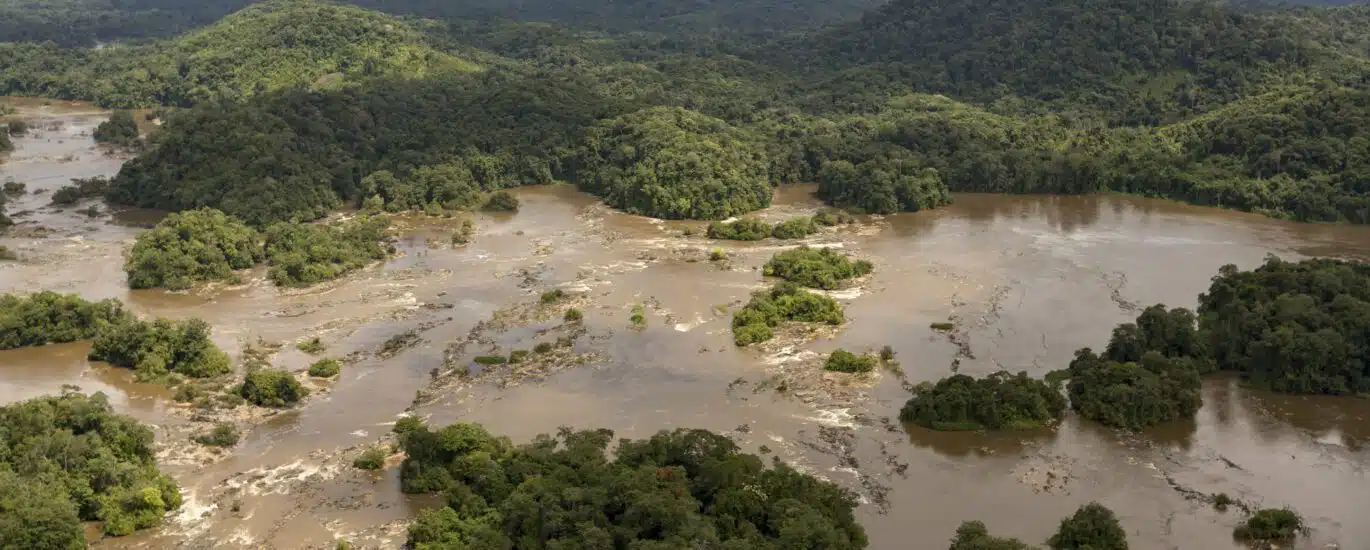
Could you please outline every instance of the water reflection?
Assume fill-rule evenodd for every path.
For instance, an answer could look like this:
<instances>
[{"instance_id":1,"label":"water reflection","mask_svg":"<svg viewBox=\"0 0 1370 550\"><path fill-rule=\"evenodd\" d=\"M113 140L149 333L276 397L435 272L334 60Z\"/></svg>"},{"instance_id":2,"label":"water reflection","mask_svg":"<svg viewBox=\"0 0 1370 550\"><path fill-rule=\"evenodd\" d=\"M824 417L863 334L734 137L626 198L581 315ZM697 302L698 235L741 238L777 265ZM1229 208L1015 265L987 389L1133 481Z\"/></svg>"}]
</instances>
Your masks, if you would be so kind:
<instances>
[{"instance_id":1,"label":"water reflection","mask_svg":"<svg viewBox=\"0 0 1370 550\"><path fill-rule=\"evenodd\" d=\"M1031 430L995 432L953 431L939 431L908 423L903 423L903 428L909 442L917 447L929 449L943 456L955 458L974 456L980 457L996 455L1003 456L1011 456L1021 453L1025 448L1051 444L1057 437L1057 430L1053 428L1044 428Z\"/></svg>"}]
</instances>

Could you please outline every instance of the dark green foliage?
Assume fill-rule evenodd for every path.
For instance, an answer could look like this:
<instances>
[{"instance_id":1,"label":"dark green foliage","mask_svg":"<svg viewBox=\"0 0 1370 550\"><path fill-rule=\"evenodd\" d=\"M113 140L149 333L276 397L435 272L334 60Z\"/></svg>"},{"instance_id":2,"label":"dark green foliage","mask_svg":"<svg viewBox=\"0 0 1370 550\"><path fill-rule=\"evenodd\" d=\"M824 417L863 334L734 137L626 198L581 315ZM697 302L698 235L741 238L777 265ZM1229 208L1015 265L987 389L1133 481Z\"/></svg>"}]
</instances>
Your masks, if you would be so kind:
<instances>
[{"instance_id":1,"label":"dark green foliage","mask_svg":"<svg viewBox=\"0 0 1370 550\"><path fill-rule=\"evenodd\" d=\"M651 108L615 118L590 129L574 161L577 166L577 183L584 189L599 196L611 205L631 213L669 219L723 219L769 206L772 194L766 155L756 138L720 120L692 111L676 108Z\"/></svg>"},{"instance_id":2,"label":"dark green foliage","mask_svg":"<svg viewBox=\"0 0 1370 550\"><path fill-rule=\"evenodd\" d=\"M1233 536L1240 540L1255 542L1284 542L1291 541L1304 531L1305 527L1302 518L1292 510L1286 509L1263 509L1259 510L1244 522L1235 528Z\"/></svg>"},{"instance_id":3,"label":"dark green foliage","mask_svg":"<svg viewBox=\"0 0 1370 550\"><path fill-rule=\"evenodd\" d=\"M1024 371L1013 376L1004 370L980 379L958 374L938 381L935 385L925 382L915 388L912 396L900 412L901 420L937 430L1009 430L1039 428L1059 420L1065 411L1066 401L1058 388L1028 376Z\"/></svg>"},{"instance_id":4,"label":"dark green foliage","mask_svg":"<svg viewBox=\"0 0 1370 550\"><path fill-rule=\"evenodd\" d=\"M839 325L845 320L842 308L832 298L809 292L792 283L783 282L766 291L754 293L748 304L733 314L732 328L736 345L743 346L768 340L773 337L773 329L787 322L825 323L831 325Z\"/></svg>"},{"instance_id":5,"label":"dark green foliage","mask_svg":"<svg viewBox=\"0 0 1370 550\"><path fill-rule=\"evenodd\" d=\"M141 379L158 379L170 373L195 378L213 377L229 372L231 368L228 356L209 339L211 327L201 319L178 321L162 318L150 322L128 319L101 327L95 338L88 359L108 362L115 366L136 370Z\"/></svg>"},{"instance_id":6,"label":"dark green foliage","mask_svg":"<svg viewBox=\"0 0 1370 550\"><path fill-rule=\"evenodd\" d=\"M381 353L383 355L392 355L405 348L415 345L421 340L417 330L410 330L402 333L396 334L389 338L383 343Z\"/></svg>"},{"instance_id":7,"label":"dark green foliage","mask_svg":"<svg viewBox=\"0 0 1370 550\"><path fill-rule=\"evenodd\" d=\"M881 348L879 355L881 361L885 363L889 363L894 361L896 353L891 346L886 345Z\"/></svg>"},{"instance_id":8,"label":"dark green foliage","mask_svg":"<svg viewBox=\"0 0 1370 550\"><path fill-rule=\"evenodd\" d=\"M392 251L382 241L386 236L389 220L383 216L371 216L329 224L276 223L265 230L265 255L270 266L269 275L276 284L283 286L303 287L343 276L372 262L387 258Z\"/></svg>"},{"instance_id":9,"label":"dark green foliage","mask_svg":"<svg viewBox=\"0 0 1370 550\"><path fill-rule=\"evenodd\" d=\"M876 357L864 354L858 355L842 349L838 349L833 351L825 361L824 369L828 371L846 373L867 373L873 371L877 361Z\"/></svg>"},{"instance_id":10,"label":"dark green foliage","mask_svg":"<svg viewBox=\"0 0 1370 550\"><path fill-rule=\"evenodd\" d=\"M555 289L553 290L542 293L540 297L540 302L543 304L551 304L565 297L565 292L561 289Z\"/></svg>"},{"instance_id":11,"label":"dark green foliage","mask_svg":"<svg viewBox=\"0 0 1370 550\"><path fill-rule=\"evenodd\" d=\"M321 359L311 364L308 370L308 374L313 377L330 378L339 374L341 369L341 362L335 359Z\"/></svg>"},{"instance_id":12,"label":"dark green foliage","mask_svg":"<svg viewBox=\"0 0 1370 550\"><path fill-rule=\"evenodd\" d=\"M7 122L7 130L9 135L14 136L22 136L28 132L29 126L25 120L12 119Z\"/></svg>"},{"instance_id":13,"label":"dark green foliage","mask_svg":"<svg viewBox=\"0 0 1370 550\"><path fill-rule=\"evenodd\" d=\"M1211 356L1219 368L1241 372L1252 385L1270 390L1301 393L1354 394L1370 393L1370 266L1328 259L1285 262L1273 257L1254 271L1241 271L1231 265L1223 267L1199 302L1200 325Z\"/></svg>"},{"instance_id":14,"label":"dark green foliage","mask_svg":"<svg viewBox=\"0 0 1370 550\"><path fill-rule=\"evenodd\" d=\"M231 447L237 444L240 438L240 434L238 430L234 425L226 423L218 423L210 432L198 434L193 437L194 441L203 445L218 447Z\"/></svg>"},{"instance_id":15,"label":"dark green foliage","mask_svg":"<svg viewBox=\"0 0 1370 550\"><path fill-rule=\"evenodd\" d=\"M563 316L563 320L567 322L580 322L583 318L583 313L577 308L568 308Z\"/></svg>"},{"instance_id":16,"label":"dark green foliage","mask_svg":"<svg viewBox=\"0 0 1370 550\"><path fill-rule=\"evenodd\" d=\"M1128 550L1126 534L1111 510L1095 502L1080 507L1070 518L1063 519L1057 532L1047 542L1048 547L1054 550Z\"/></svg>"},{"instance_id":17,"label":"dark green foliage","mask_svg":"<svg viewBox=\"0 0 1370 550\"><path fill-rule=\"evenodd\" d=\"M136 0L128 2L106 2L86 0L7 0L0 3L0 42L51 42L64 47L91 46L98 42L172 35L214 20L247 4L246 0L219 0L189 3L158 0Z\"/></svg>"},{"instance_id":18,"label":"dark green foliage","mask_svg":"<svg viewBox=\"0 0 1370 550\"><path fill-rule=\"evenodd\" d=\"M379 470L384 466L384 462L387 456L386 452L381 447L371 446L353 461L353 466L358 469L372 471Z\"/></svg>"},{"instance_id":19,"label":"dark green foliage","mask_svg":"<svg viewBox=\"0 0 1370 550\"><path fill-rule=\"evenodd\" d=\"M828 227L854 223L855 219L848 213L841 210L830 208L825 208L814 215L812 219L815 224Z\"/></svg>"},{"instance_id":20,"label":"dark green foliage","mask_svg":"<svg viewBox=\"0 0 1370 550\"><path fill-rule=\"evenodd\" d=\"M941 332L947 332L951 331L955 329L955 324L951 322L935 322L930 324L930 329Z\"/></svg>"},{"instance_id":21,"label":"dark green foliage","mask_svg":"<svg viewBox=\"0 0 1370 550\"><path fill-rule=\"evenodd\" d=\"M963 523L958 527L955 538L951 542L949 550L1033 550L1031 547L1017 539L992 537L989 533L985 524L979 521L968 521Z\"/></svg>"},{"instance_id":22,"label":"dark green foliage","mask_svg":"<svg viewBox=\"0 0 1370 550\"><path fill-rule=\"evenodd\" d=\"M519 203L518 199L506 191L497 191L489 196L481 208L483 211L492 212L517 212L519 208Z\"/></svg>"},{"instance_id":23,"label":"dark green foliage","mask_svg":"<svg viewBox=\"0 0 1370 550\"><path fill-rule=\"evenodd\" d=\"M239 389L239 394L249 402L259 406L280 408L292 406L307 396L309 392L287 371L275 369L263 369L248 373Z\"/></svg>"},{"instance_id":24,"label":"dark green foliage","mask_svg":"<svg viewBox=\"0 0 1370 550\"><path fill-rule=\"evenodd\" d=\"M1206 357L1204 343L1197 332L1196 317L1192 311L1182 308L1166 309L1164 305L1158 304L1145 309L1134 323L1122 324L1115 328L1104 355L1109 360L1119 362L1134 362L1140 360L1146 352L1155 351L1167 357Z\"/></svg>"},{"instance_id":25,"label":"dark green foliage","mask_svg":"<svg viewBox=\"0 0 1370 550\"><path fill-rule=\"evenodd\" d=\"M417 417L406 415L397 420L394 425L392 431L398 436L402 437L408 433L416 430L424 426L423 421Z\"/></svg>"},{"instance_id":26,"label":"dark green foliage","mask_svg":"<svg viewBox=\"0 0 1370 550\"><path fill-rule=\"evenodd\" d=\"M646 440L620 440L613 456L605 456L614 436L609 430L583 431L562 430L556 437L540 436L528 444L515 446L506 438L496 438L477 425L456 424L433 431L423 427L403 435L400 443L407 456L401 468L402 488L407 492L443 492L449 506L422 513L410 529L408 544L417 549L458 548L507 549L518 547L578 548L682 548L695 546L763 550L806 548L818 550L854 550L867 547L866 534L854 518L855 498L850 492L780 464L768 469L757 456L742 454L730 439L701 430L664 431Z\"/></svg>"},{"instance_id":27,"label":"dark green foliage","mask_svg":"<svg viewBox=\"0 0 1370 550\"><path fill-rule=\"evenodd\" d=\"M1212 495L1211 500L1213 507L1220 512L1224 512L1232 505L1237 503L1237 501L1225 493L1219 493Z\"/></svg>"},{"instance_id":28,"label":"dark green foliage","mask_svg":"<svg viewBox=\"0 0 1370 550\"><path fill-rule=\"evenodd\" d=\"M113 112L110 119L100 124L93 133L94 140L99 143L121 146L133 146L139 143L139 132L136 122L129 111L120 111Z\"/></svg>"},{"instance_id":29,"label":"dark green foliage","mask_svg":"<svg viewBox=\"0 0 1370 550\"><path fill-rule=\"evenodd\" d=\"M873 268L872 264L865 260L852 261L842 254L830 248L812 248L803 246L780 252L775 255L765 264L763 272L766 276L778 277L802 286L827 290L840 289L847 280L869 274Z\"/></svg>"},{"instance_id":30,"label":"dark green foliage","mask_svg":"<svg viewBox=\"0 0 1370 550\"><path fill-rule=\"evenodd\" d=\"M712 239L718 239L744 241L755 241L765 239L773 234L773 227L758 218L752 217L744 217L735 221L729 222L718 221L710 223L707 232L707 236Z\"/></svg>"},{"instance_id":31,"label":"dark green foliage","mask_svg":"<svg viewBox=\"0 0 1370 550\"><path fill-rule=\"evenodd\" d=\"M544 354L549 352L553 350L553 344L549 342L540 342L533 348L533 352L537 354Z\"/></svg>"},{"instance_id":32,"label":"dark green foliage","mask_svg":"<svg viewBox=\"0 0 1370 550\"><path fill-rule=\"evenodd\" d=\"M394 212L409 210L424 210L432 206L438 209L457 209L471 206L478 198L479 188L471 169L460 160L437 165L422 166L412 171L405 180L386 170L376 171L361 180L360 196L373 200L379 198L384 210ZM367 209L374 209L374 202Z\"/></svg>"},{"instance_id":33,"label":"dark green foliage","mask_svg":"<svg viewBox=\"0 0 1370 550\"><path fill-rule=\"evenodd\" d=\"M11 151L14 149L12 141L8 131L4 132L0 132L0 153L6 153Z\"/></svg>"},{"instance_id":34,"label":"dark green foliage","mask_svg":"<svg viewBox=\"0 0 1370 550\"><path fill-rule=\"evenodd\" d=\"M817 227L812 217L795 217L775 225L771 235L777 239L797 239L805 237L817 232Z\"/></svg>"},{"instance_id":35,"label":"dark green foliage","mask_svg":"<svg viewBox=\"0 0 1370 550\"><path fill-rule=\"evenodd\" d=\"M259 233L241 222L213 209L205 208L167 215L154 229L140 234L125 261L124 269L127 274L130 288L140 289L161 287L176 290L187 288L194 282L222 280L230 278L235 270L246 269L261 262L265 258Z\"/></svg>"},{"instance_id":36,"label":"dark green foliage","mask_svg":"<svg viewBox=\"0 0 1370 550\"><path fill-rule=\"evenodd\" d=\"M1097 421L1108 426L1136 430L1177 419L1190 418L1196 413L1202 403L1199 374L1190 358L1168 358L1155 351L1146 352L1139 361L1120 363L1096 356L1089 348L1078 350L1069 367L1070 379L1068 390L1072 408L1086 418Z\"/></svg>"},{"instance_id":37,"label":"dark green foliage","mask_svg":"<svg viewBox=\"0 0 1370 550\"><path fill-rule=\"evenodd\" d=\"M508 361L505 356L497 355L491 355L487 356L478 356L473 359L473 361L479 364L488 366L493 365L500 365L504 364Z\"/></svg>"},{"instance_id":38,"label":"dark green foliage","mask_svg":"<svg viewBox=\"0 0 1370 550\"><path fill-rule=\"evenodd\" d=\"M26 183L10 180L3 183L3 193L8 196L17 196L25 194L27 191Z\"/></svg>"},{"instance_id":39,"label":"dark green foliage","mask_svg":"<svg viewBox=\"0 0 1370 550\"><path fill-rule=\"evenodd\" d=\"M101 197L106 192L110 182L108 178L98 177L72 179L72 185L64 186L53 192L50 199L53 204L64 206L70 206L84 199Z\"/></svg>"},{"instance_id":40,"label":"dark green foliage","mask_svg":"<svg viewBox=\"0 0 1370 550\"><path fill-rule=\"evenodd\" d=\"M174 480L159 472L154 462L154 435L151 429L126 416L114 414L104 394L88 396L67 393L59 396L48 396L0 407L0 426L5 426L5 436L0 438L0 547L7 549L32 548L71 549L86 548L80 521L103 521L103 533L120 536L157 525L166 512L180 507L182 499Z\"/></svg>"},{"instance_id":41,"label":"dark green foliage","mask_svg":"<svg viewBox=\"0 0 1370 550\"><path fill-rule=\"evenodd\" d=\"M51 343L63 343L94 338L102 329L112 324L121 323L132 317L117 300L109 299L91 303L74 294L60 294L49 291L43 291L27 296L7 294L0 296L0 349L10 349L27 346L36 346Z\"/></svg>"},{"instance_id":42,"label":"dark green foliage","mask_svg":"<svg viewBox=\"0 0 1370 550\"><path fill-rule=\"evenodd\" d=\"M819 187L818 196L833 205L876 214L890 214L900 212L914 212L951 203L947 187L935 169L920 166L916 161L883 157L856 164L841 159L824 164L818 174Z\"/></svg>"}]
</instances>

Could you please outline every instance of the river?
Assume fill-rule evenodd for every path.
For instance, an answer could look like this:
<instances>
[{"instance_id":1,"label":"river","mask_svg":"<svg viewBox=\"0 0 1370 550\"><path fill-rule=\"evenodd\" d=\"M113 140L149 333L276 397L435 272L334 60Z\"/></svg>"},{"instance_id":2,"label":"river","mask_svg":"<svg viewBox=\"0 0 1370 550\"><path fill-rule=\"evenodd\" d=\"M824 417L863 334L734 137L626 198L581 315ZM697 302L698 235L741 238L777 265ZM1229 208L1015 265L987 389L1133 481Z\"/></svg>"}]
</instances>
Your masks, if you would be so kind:
<instances>
[{"instance_id":1,"label":"river","mask_svg":"<svg viewBox=\"0 0 1370 550\"><path fill-rule=\"evenodd\" d=\"M1370 401L1251 392L1229 378L1209 379L1197 419L1138 434L1117 433L1071 416L1055 429L1024 434L937 433L897 424L898 410L907 396L899 375L889 371L856 381L815 371L816 358L837 347L860 351L892 346L908 383L1006 369L1039 375L1064 366L1079 346L1103 347L1112 328L1153 303L1191 307L1222 264L1253 268L1268 254L1370 259L1370 228L1296 224L1253 215L1125 196L1069 197L958 195L953 205L933 211L871 219L806 239L874 262L875 274L859 288L834 294L845 305L848 324L813 338L738 350L731 343L728 313L764 284L758 268L786 242L719 243L697 236L704 223L659 221L618 213L567 186L518 189L518 214L475 214L476 234L468 247L447 244L457 220L402 219L398 258L344 279L303 290L276 290L258 269L237 287L212 286L185 293L127 290L121 269L123 251L156 214L134 211L87 213L50 207L46 196L72 178L114 174L123 158L96 148L89 133L107 114L61 102L20 106L35 128L0 167L0 178L27 182L30 193L9 203L18 225L0 240L21 258L0 264L0 289L14 293L46 289L122 299L139 315L204 318L214 326L214 340L237 359L246 346L273 349L272 364L301 371L314 359L292 345L316 335L348 363L337 382L317 383L315 395L300 409L243 422L244 441L224 456L195 451L184 439L197 422L160 387L134 383L128 373L84 361L87 343L0 352L0 404L57 391L65 384L106 392L120 411L158 425L163 467L182 484L188 503L159 529L97 543L98 547L329 548L341 537L361 547L399 547L407 518L434 499L401 495L395 467L374 475L348 467L359 446L381 440L398 416L413 412L434 422L469 421L521 441L562 426L611 428L622 437L642 437L668 427L699 427L729 433L751 452L766 447L789 462L860 492L872 549L944 548L961 520L982 519L994 534L1040 543L1078 506L1095 499L1116 511L1134 548L1237 548L1230 535L1241 513L1216 511L1187 494L1223 492L1259 507L1291 506L1313 527L1298 547L1368 547ZM452 378L449 369L485 352L527 348L560 335L575 336L574 361ZM558 317L537 308L539 294L554 287L568 290L586 313L584 335L565 334ZM810 186L783 187L762 216L773 220L817 210ZM420 344L390 356L374 352L387 338L414 329ZM634 330L627 321L635 304L645 305L647 327ZM959 328L949 335L928 325L951 318ZM708 262L708 249L726 250L728 262Z\"/></svg>"}]
</instances>

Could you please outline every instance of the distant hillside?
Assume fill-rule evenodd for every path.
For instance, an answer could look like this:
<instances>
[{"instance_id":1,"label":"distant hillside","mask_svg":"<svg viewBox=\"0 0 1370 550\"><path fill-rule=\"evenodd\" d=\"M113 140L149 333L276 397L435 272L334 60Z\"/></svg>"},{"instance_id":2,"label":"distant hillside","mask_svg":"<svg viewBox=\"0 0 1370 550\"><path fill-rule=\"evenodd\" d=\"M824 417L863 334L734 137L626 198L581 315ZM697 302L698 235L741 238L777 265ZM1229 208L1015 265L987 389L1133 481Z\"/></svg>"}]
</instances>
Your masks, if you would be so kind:
<instances>
[{"instance_id":1,"label":"distant hillside","mask_svg":"<svg viewBox=\"0 0 1370 550\"><path fill-rule=\"evenodd\" d=\"M816 28L832 23L858 18L863 11L883 4L886 0L685 0L673 1L651 0L475 0L460 2L441 0L349 0L354 4L395 13L407 13L443 19L498 19L555 22L576 27L627 32L645 31L678 35L710 36L785 32Z\"/></svg>"},{"instance_id":2,"label":"distant hillside","mask_svg":"<svg viewBox=\"0 0 1370 550\"><path fill-rule=\"evenodd\" d=\"M976 102L990 102L1009 96L1055 106L1074 105L1105 112L1114 123L1155 124L1208 110L1266 86L1304 82L1321 74L1320 68L1350 55L1364 60L1367 50L1351 47L1368 33L1363 23L1365 8L1271 13L1246 12L1219 4L1176 0L898 0L865 15L860 21L832 28L814 36L777 45L766 56L771 62L814 73L830 72L839 86L843 79L879 77L876 84L885 88L937 92ZM852 86L855 93L869 93L870 85Z\"/></svg>"},{"instance_id":3,"label":"distant hillside","mask_svg":"<svg viewBox=\"0 0 1370 550\"><path fill-rule=\"evenodd\" d=\"M5 93L89 100L112 107L131 107L192 104L216 96L239 97L290 87L330 88L348 81L375 76L419 78L446 71L478 71L478 65L428 46L425 34L411 24L387 15L359 8L304 0L271 0L250 6L210 26L165 42L139 46L114 46L98 49L70 49L38 44L0 45L0 85Z\"/></svg>"},{"instance_id":4,"label":"distant hillside","mask_svg":"<svg viewBox=\"0 0 1370 550\"><path fill-rule=\"evenodd\" d=\"M252 0L199 0L192 2L172 0L0 0L0 42L37 42L50 41L62 46L88 46L112 40L169 36L216 20L249 4Z\"/></svg>"}]
</instances>

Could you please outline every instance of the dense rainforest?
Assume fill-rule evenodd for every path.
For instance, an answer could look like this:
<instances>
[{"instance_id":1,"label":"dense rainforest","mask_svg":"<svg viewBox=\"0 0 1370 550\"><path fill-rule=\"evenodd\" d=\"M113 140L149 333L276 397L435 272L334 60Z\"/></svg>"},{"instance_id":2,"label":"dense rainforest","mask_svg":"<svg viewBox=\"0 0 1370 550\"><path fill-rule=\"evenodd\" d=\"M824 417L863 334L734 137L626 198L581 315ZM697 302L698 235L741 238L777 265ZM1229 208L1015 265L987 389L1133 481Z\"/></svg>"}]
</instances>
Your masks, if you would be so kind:
<instances>
[{"instance_id":1,"label":"dense rainforest","mask_svg":"<svg viewBox=\"0 0 1370 550\"><path fill-rule=\"evenodd\" d=\"M622 209L656 217L718 219L764 207L776 183L817 182L821 199L858 212L888 213L936 208L958 191L1037 193L1121 192L1163 197L1307 221L1370 222L1366 183L1370 177L1370 6L1277 8L1177 1L1067 0L944 2L897 0L877 8L857 2L617 3L516 3L356 2L403 16L307 0L267 0L179 36L92 49L29 41L0 44L0 85L9 93L92 100L107 106L177 106L144 154L127 164L108 194L114 202L176 210L211 206L262 228L276 221L314 218L345 204L359 205L379 188L365 181L388 173L414 209L512 186L560 181L575 183ZM785 17L820 12L818 30ZM723 20L726 28L704 33L694 23ZM784 14L766 22L737 12Z\"/></svg>"},{"instance_id":2,"label":"dense rainforest","mask_svg":"<svg viewBox=\"0 0 1370 550\"><path fill-rule=\"evenodd\" d=\"M86 549L84 521L100 521L105 534L120 536L158 525L167 511L179 508L183 500L176 483L154 465L154 431L132 418L114 413L104 394L65 393L59 396L42 397L0 407L0 502L0 546L7 548L52 549Z\"/></svg>"},{"instance_id":3,"label":"dense rainforest","mask_svg":"<svg viewBox=\"0 0 1370 550\"><path fill-rule=\"evenodd\" d=\"M778 461L769 469L759 456L744 454L730 438L701 430L663 431L647 439L614 441L611 430L574 431L565 427L555 436L542 435L522 446L492 435L476 424L454 424L432 430L416 419L397 423L395 428L406 457L401 467L402 490L411 493L441 493L447 506L422 512L409 530L408 544L415 549L459 549L568 548L627 549L703 547L756 550L805 548L829 550L858 550L868 547L866 533L854 518L855 495L833 484L795 470ZM613 454L605 456L615 442Z\"/></svg>"}]
</instances>

